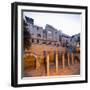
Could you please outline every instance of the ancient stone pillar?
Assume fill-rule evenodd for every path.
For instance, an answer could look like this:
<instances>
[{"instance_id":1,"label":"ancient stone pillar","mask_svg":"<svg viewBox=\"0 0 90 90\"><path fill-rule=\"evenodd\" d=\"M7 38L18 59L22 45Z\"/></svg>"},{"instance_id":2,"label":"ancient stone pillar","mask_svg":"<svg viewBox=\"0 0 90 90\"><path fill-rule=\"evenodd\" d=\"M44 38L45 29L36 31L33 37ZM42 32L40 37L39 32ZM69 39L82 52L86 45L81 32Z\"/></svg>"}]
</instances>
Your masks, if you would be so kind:
<instances>
[{"instance_id":1,"label":"ancient stone pillar","mask_svg":"<svg viewBox=\"0 0 90 90\"><path fill-rule=\"evenodd\" d=\"M68 55L68 66L70 66L70 53L68 53L67 57Z\"/></svg>"},{"instance_id":2,"label":"ancient stone pillar","mask_svg":"<svg viewBox=\"0 0 90 90\"><path fill-rule=\"evenodd\" d=\"M38 62L38 57L36 57L36 70L39 69L40 65L39 60Z\"/></svg>"},{"instance_id":3,"label":"ancient stone pillar","mask_svg":"<svg viewBox=\"0 0 90 90\"><path fill-rule=\"evenodd\" d=\"M58 51L56 51L56 74L58 74Z\"/></svg>"},{"instance_id":4,"label":"ancient stone pillar","mask_svg":"<svg viewBox=\"0 0 90 90\"><path fill-rule=\"evenodd\" d=\"M71 54L72 64L74 64L74 54L73 53Z\"/></svg>"},{"instance_id":5,"label":"ancient stone pillar","mask_svg":"<svg viewBox=\"0 0 90 90\"><path fill-rule=\"evenodd\" d=\"M49 54L47 54L46 63L47 61L47 76L51 75L50 74L49 65Z\"/></svg>"},{"instance_id":6,"label":"ancient stone pillar","mask_svg":"<svg viewBox=\"0 0 90 90\"><path fill-rule=\"evenodd\" d=\"M63 68L65 68L65 56L63 52L62 54L62 60Z\"/></svg>"}]
</instances>

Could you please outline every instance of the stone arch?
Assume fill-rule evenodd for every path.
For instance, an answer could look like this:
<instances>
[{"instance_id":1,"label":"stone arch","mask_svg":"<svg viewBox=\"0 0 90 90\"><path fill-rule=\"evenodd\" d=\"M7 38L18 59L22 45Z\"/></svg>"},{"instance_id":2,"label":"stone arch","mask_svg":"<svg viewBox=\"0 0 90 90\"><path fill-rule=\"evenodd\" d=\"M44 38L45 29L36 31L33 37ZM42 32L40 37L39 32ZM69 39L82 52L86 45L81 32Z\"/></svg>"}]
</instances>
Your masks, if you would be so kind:
<instances>
[{"instance_id":1,"label":"stone arch","mask_svg":"<svg viewBox=\"0 0 90 90\"><path fill-rule=\"evenodd\" d=\"M40 64L38 60L38 56L37 55L32 53L33 54L29 54L34 57L35 57L35 65L36 69L38 69L40 65Z\"/></svg>"},{"instance_id":2,"label":"stone arch","mask_svg":"<svg viewBox=\"0 0 90 90\"><path fill-rule=\"evenodd\" d=\"M24 68L25 69L29 69L36 68L36 56L31 54L28 54L24 56L24 58L23 62L24 64L23 63Z\"/></svg>"}]
</instances>

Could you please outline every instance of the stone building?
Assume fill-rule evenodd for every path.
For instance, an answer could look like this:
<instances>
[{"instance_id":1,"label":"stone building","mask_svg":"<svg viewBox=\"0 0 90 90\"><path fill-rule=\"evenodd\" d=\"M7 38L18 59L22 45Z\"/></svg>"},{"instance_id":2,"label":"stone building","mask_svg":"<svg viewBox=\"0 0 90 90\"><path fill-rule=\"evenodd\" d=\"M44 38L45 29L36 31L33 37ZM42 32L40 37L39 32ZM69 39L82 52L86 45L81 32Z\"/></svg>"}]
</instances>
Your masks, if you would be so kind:
<instances>
[{"instance_id":1,"label":"stone building","mask_svg":"<svg viewBox=\"0 0 90 90\"><path fill-rule=\"evenodd\" d=\"M62 33L62 46L65 46L66 47L70 45L70 39L71 37L69 35Z\"/></svg>"},{"instance_id":2,"label":"stone building","mask_svg":"<svg viewBox=\"0 0 90 90\"><path fill-rule=\"evenodd\" d=\"M63 31L59 30L58 30L52 26L48 24L47 23L44 30L43 27L38 26L34 24L34 19L33 19L29 17L25 16L25 18L24 19L27 24L27 28L31 35L31 39L32 37L31 41L32 43L43 44L51 45L60 46L66 47L69 46L75 46L77 43L78 40L80 44L80 33L72 36L67 35L67 34L61 32Z\"/></svg>"},{"instance_id":3,"label":"stone building","mask_svg":"<svg viewBox=\"0 0 90 90\"><path fill-rule=\"evenodd\" d=\"M80 33L77 34L72 36L71 38L71 42L72 46L77 47L77 45L80 46Z\"/></svg>"},{"instance_id":4,"label":"stone building","mask_svg":"<svg viewBox=\"0 0 90 90\"><path fill-rule=\"evenodd\" d=\"M25 21L28 25L27 24L27 28L30 33L32 38L31 42L34 43L42 44L53 45L60 46L61 44L62 39L61 36L62 38L61 34L62 35L61 31L58 30L53 27L53 26L46 24L45 29L42 29L44 28L36 25L34 25L34 20L31 18L25 16Z\"/></svg>"}]
</instances>

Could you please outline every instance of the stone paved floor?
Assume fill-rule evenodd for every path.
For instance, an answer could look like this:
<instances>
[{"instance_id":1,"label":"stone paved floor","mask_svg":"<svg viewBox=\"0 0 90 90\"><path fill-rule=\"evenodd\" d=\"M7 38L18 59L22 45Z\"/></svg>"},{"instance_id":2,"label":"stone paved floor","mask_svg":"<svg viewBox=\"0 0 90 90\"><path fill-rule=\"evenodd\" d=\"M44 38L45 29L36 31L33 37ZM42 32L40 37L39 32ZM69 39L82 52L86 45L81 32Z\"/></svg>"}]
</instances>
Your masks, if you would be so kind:
<instances>
[{"instance_id":1,"label":"stone paved floor","mask_svg":"<svg viewBox=\"0 0 90 90\"><path fill-rule=\"evenodd\" d=\"M59 64L58 75L58 76L71 75L80 75L80 64L75 64L68 67L67 65L65 68L62 68ZM46 76L46 72L45 67L43 64L38 70L34 69L30 70L30 69L25 70L23 74L24 74L24 77L33 77ZM52 64L50 66L50 76L56 76L57 75L55 71L55 66L56 65Z\"/></svg>"}]
</instances>

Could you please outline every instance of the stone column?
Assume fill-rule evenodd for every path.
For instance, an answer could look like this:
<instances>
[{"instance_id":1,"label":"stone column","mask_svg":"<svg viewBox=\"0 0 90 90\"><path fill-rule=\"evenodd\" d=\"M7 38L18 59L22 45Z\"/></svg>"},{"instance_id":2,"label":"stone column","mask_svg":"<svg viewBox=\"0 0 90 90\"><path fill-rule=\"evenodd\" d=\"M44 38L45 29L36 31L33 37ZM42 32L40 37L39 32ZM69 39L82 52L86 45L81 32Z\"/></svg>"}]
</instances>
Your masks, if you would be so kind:
<instances>
[{"instance_id":1,"label":"stone column","mask_svg":"<svg viewBox=\"0 0 90 90\"><path fill-rule=\"evenodd\" d=\"M38 70L40 66L40 64L38 60L38 57L36 55L36 70Z\"/></svg>"},{"instance_id":2,"label":"stone column","mask_svg":"<svg viewBox=\"0 0 90 90\"><path fill-rule=\"evenodd\" d=\"M71 54L72 64L74 64L74 54L73 53Z\"/></svg>"},{"instance_id":3,"label":"stone column","mask_svg":"<svg viewBox=\"0 0 90 90\"><path fill-rule=\"evenodd\" d=\"M56 51L56 74L58 74L58 51Z\"/></svg>"},{"instance_id":4,"label":"stone column","mask_svg":"<svg viewBox=\"0 0 90 90\"><path fill-rule=\"evenodd\" d=\"M70 66L70 53L68 53L68 66Z\"/></svg>"},{"instance_id":5,"label":"stone column","mask_svg":"<svg viewBox=\"0 0 90 90\"><path fill-rule=\"evenodd\" d=\"M63 52L62 54L62 60L63 68L65 68L65 56Z\"/></svg>"},{"instance_id":6,"label":"stone column","mask_svg":"<svg viewBox=\"0 0 90 90\"><path fill-rule=\"evenodd\" d=\"M47 54L46 63L47 61L47 76L51 75L50 74L49 65L49 54Z\"/></svg>"}]
</instances>

